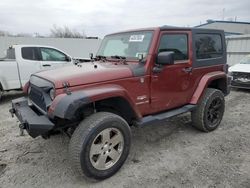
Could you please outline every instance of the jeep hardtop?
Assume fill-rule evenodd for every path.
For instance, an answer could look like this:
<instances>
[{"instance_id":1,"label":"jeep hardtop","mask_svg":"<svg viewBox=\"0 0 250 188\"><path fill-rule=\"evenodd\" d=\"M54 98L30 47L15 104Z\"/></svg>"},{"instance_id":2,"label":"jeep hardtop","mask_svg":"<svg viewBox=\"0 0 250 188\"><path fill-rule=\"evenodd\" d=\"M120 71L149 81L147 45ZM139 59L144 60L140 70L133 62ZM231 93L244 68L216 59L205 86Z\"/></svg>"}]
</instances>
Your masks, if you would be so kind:
<instances>
[{"instance_id":1,"label":"jeep hardtop","mask_svg":"<svg viewBox=\"0 0 250 188\"><path fill-rule=\"evenodd\" d=\"M130 125L142 126L155 123L186 112L191 112L193 126L202 131L209 132L215 130L222 120L225 106L224 96L229 94L227 73L228 67L226 63L226 49L224 32L220 30L215 30L192 28L164 27L142 29L111 34L104 37L98 52L94 58L91 54L92 62L33 74L24 88L29 97L18 98L12 101L11 113L16 115L20 122L20 128L26 130L31 137L41 136L46 138L58 131L64 132L71 138L69 146L69 157L75 169L81 174L91 178L100 179L108 178L118 171L125 161L129 153L131 142Z\"/></svg>"}]
</instances>

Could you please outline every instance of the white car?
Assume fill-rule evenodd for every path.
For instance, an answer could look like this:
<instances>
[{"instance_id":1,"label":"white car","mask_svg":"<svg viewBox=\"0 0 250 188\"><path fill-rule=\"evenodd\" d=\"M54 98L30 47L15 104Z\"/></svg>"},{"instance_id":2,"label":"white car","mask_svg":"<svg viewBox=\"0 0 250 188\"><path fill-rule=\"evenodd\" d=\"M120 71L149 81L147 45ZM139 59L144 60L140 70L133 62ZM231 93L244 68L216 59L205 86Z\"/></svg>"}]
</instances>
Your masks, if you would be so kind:
<instances>
[{"instance_id":1,"label":"white car","mask_svg":"<svg viewBox=\"0 0 250 188\"><path fill-rule=\"evenodd\" d=\"M53 47L36 45L15 45L11 47L7 50L6 58L0 59L0 99L4 92L4 91L17 90L21 90L28 81L31 74L44 70L57 68L65 66L70 66L75 64L75 60L68 55L64 52L60 50Z\"/></svg>"},{"instance_id":2,"label":"white car","mask_svg":"<svg viewBox=\"0 0 250 188\"><path fill-rule=\"evenodd\" d=\"M231 85L231 87L242 88L250 89L250 55L246 55L239 63L239 64L234 65L229 68L229 74L232 78Z\"/></svg>"}]
</instances>

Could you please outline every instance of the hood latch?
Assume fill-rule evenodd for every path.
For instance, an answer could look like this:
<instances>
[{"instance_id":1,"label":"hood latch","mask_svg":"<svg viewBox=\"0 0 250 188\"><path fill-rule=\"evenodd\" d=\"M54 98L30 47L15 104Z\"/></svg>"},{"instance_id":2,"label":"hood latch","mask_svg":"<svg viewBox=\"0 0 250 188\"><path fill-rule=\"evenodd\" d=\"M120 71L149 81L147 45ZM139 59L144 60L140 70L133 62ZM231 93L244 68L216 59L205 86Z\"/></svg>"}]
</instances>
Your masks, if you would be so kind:
<instances>
[{"instance_id":1,"label":"hood latch","mask_svg":"<svg viewBox=\"0 0 250 188\"><path fill-rule=\"evenodd\" d=\"M63 85L62 83L64 90L64 92L68 95L72 94L71 93L71 90L69 89L70 85L68 82L63 82Z\"/></svg>"}]
</instances>

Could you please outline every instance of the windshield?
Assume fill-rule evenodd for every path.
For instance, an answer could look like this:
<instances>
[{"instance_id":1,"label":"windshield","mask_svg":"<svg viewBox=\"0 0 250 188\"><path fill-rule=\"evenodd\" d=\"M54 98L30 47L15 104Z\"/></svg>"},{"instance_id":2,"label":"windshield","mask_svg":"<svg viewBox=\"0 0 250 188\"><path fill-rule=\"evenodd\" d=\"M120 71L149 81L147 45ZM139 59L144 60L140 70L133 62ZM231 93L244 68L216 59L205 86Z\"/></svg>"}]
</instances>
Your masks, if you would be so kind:
<instances>
[{"instance_id":1,"label":"windshield","mask_svg":"<svg viewBox=\"0 0 250 188\"><path fill-rule=\"evenodd\" d=\"M143 55L143 57L146 57L148 53L153 33L152 31L143 31L145 32L139 31L141 32L132 32L116 34L107 36L104 38L97 54L97 56L103 56L107 57L112 56L119 56L127 58L134 58L138 59L140 55Z\"/></svg>"},{"instance_id":2,"label":"windshield","mask_svg":"<svg viewBox=\"0 0 250 188\"><path fill-rule=\"evenodd\" d=\"M250 64L250 55L246 56L240 61L240 64Z\"/></svg>"}]
</instances>

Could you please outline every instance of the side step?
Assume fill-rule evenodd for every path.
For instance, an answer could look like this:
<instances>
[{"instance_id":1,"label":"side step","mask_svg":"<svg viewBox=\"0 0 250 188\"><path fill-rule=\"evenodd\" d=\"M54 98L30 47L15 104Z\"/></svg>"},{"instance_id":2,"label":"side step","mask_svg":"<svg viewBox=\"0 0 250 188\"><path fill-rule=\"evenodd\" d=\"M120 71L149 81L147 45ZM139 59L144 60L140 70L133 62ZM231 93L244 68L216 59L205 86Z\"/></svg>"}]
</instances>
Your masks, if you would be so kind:
<instances>
[{"instance_id":1,"label":"side step","mask_svg":"<svg viewBox=\"0 0 250 188\"><path fill-rule=\"evenodd\" d=\"M136 125L139 126L144 126L153 123L159 122L167 119L174 116L179 115L184 113L189 112L195 109L196 107L196 105L185 105L185 106L172 110L165 112L153 115L151 115L143 117L140 121L136 122Z\"/></svg>"}]
</instances>

